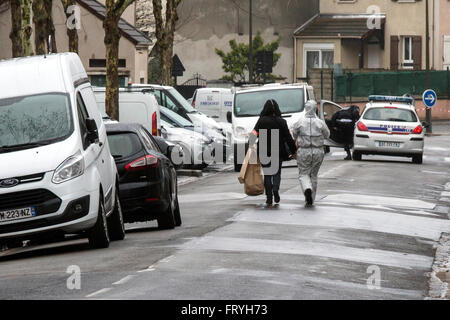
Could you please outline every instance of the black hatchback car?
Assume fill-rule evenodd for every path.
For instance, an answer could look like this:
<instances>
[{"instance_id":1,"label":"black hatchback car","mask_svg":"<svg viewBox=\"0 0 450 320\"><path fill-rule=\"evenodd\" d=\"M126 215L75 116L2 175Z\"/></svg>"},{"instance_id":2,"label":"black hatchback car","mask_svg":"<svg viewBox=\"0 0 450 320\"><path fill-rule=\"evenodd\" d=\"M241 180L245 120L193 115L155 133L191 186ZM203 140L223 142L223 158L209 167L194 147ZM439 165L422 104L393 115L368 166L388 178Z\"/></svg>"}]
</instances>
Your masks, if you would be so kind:
<instances>
[{"instance_id":1,"label":"black hatchback car","mask_svg":"<svg viewBox=\"0 0 450 320\"><path fill-rule=\"evenodd\" d=\"M109 147L116 163L119 176L119 196L121 203L125 222L140 222L157 219L159 229L170 229L181 225L181 216L178 202L177 175L175 168L168 156L163 153L152 135L140 124L111 123L106 123Z\"/></svg>"}]
</instances>

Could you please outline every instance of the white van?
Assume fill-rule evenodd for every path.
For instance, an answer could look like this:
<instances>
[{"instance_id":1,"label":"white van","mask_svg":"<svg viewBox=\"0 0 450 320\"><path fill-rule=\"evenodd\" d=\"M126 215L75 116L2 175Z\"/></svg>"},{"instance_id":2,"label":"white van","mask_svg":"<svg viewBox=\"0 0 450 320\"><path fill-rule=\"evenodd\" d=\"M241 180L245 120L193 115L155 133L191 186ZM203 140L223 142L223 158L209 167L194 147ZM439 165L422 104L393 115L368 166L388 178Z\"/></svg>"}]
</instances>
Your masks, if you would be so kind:
<instances>
[{"instance_id":1,"label":"white van","mask_svg":"<svg viewBox=\"0 0 450 320\"><path fill-rule=\"evenodd\" d=\"M304 114L304 106L307 100L315 100L313 88L305 83L297 83L295 84L269 84L261 86L254 86L243 88L234 88L235 95L234 98L233 111L227 115L228 121L232 123L232 141L234 153L234 165L235 171L239 171L243 162L248 145L248 141L249 135L255 126L263 107L267 100L274 99L278 104L283 117L291 130L293 126Z\"/></svg>"},{"instance_id":2,"label":"white van","mask_svg":"<svg viewBox=\"0 0 450 320\"><path fill-rule=\"evenodd\" d=\"M196 90L193 96L192 105L194 108L219 122L226 122L227 117L227 113L232 111L233 101L233 94L231 89L219 88L201 88Z\"/></svg>"},{"instance_id":3,"label":"white van","mask_svg":"<svg viewBox=\"0 0 450 320\"><path fill-rule=\"evenodd\" d=\"M118 175L114 160L110 153L105 127L98 109L92 89L78 55L71 53L64 53L0 61L0 168L0 242L7 245L26 240L56 235L79 233L87 236L92 247L99 248L108 247L110 240L122 240L125 235L121 208L118 196Z\"/></svg>"},{"instance_id":4,"label":"white van","mask_svg":"<svg viewBox=\"0 0 450 320\"><path fill-rule=\"evenodd\" d=\"M143 125L154 136L160 136L161 132L160 115L159 105L154 95L144 90L133 90L130 88L119 88L119 117L118 121L124 123L138 123ZM95 87L93 88L96 100L102 114L106 114L105 107L105 95L106 89L103 87Z\"/></svg>"}]
</instances>

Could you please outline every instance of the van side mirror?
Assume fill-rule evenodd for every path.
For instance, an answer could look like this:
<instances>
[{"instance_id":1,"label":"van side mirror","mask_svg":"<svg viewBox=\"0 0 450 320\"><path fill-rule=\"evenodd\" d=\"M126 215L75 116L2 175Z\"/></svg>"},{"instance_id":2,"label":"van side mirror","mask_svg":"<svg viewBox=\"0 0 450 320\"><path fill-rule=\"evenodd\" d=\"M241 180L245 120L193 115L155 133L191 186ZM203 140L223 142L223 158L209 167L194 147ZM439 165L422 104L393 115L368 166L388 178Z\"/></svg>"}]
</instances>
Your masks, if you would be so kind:
<instances>
[{"instance_id":1,"label":"van side mirror","mask_svg":"<svg viewBox=\"0 0 450 320\"><path fill-rule=\"evenodd\" d=\"M231 123L232 123L232 114L229 110L226 115L227 119L228 122Z\"/></svg>"},{"instance_id":2,"label":"van side mirror","mask_svg":"<svg viewBox=\"0 0 450 320\"><path fill-rule=\"evenodd\" d=\"M86 127L88 132L87 137L89 143L97 143L99 142L99 138L98 129L96 123L94 119L88 118L90 119L86 119Z\"/></svg>"}]
</instances>

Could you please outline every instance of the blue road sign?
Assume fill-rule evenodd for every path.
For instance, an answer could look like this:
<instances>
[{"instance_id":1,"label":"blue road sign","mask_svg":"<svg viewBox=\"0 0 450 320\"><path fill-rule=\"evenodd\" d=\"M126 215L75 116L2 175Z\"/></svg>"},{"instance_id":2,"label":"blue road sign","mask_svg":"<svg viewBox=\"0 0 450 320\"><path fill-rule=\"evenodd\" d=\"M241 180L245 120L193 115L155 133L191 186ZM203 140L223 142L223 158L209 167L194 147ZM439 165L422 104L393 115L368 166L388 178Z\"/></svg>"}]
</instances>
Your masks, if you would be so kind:
<instances>
[{"instance_id":1,"label":"blue road sign","mask_svg":"<svg viewBox=\"0 0 450 320\"><path fill-rule=\"evenodd\" d=\"M437 96L434 90L430 89L427 89L423 94L423 101L426 106L430 108L434 107L437 101Z\"/></svg>"}]
</instances>

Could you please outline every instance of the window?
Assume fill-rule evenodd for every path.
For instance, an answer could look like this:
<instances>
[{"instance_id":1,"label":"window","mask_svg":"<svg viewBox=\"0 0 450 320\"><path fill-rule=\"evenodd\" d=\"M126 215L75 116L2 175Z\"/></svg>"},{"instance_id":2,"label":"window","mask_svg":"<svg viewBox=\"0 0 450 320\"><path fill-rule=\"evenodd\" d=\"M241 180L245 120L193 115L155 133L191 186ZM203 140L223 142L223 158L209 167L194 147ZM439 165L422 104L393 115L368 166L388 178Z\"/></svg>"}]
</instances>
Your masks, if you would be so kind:
<instances>
[{"instance_id":1,"label":"window","mask_svg":"<svg viewBox=\"0 0 450 320\"><path fill-rule=\"evenodd\" d=\"M409 37L403 37L403 68L406 69L413 69L414 64L413 55L413 38L408 36Z\"/></svg>"},{"instance_id":2,"label":"window","mask_svg":"<svg viewBox=\"0 0 450 320\"><path fill-rule=\"evenodd\" d=\"M367 111L364 115L364 119L369 120L382 121L405 122L417 122L417 117L412 111L404 109L392 108L372 108Z\"/></svg>"},{"instance_id":3,"label":"window","mask_svg":"<svg viewBox=\"0 0 450 320\"><path fill-rule=\"evenodd\" d=\"M142 150L142 146L137 135L133 133L116 133L112 134L108 134L108 141L111 153L115 158L127 158L131 156L136 154Z\"/></svg>"},{"instance_id":4,"label":"window","mask_svg":"<svg viewBox=\"0 0 450 320\"><path fill-rule=\"evenodd\" d=\"M311 43L309 44L304 44L304 66L303 76L306 77L307 75L307 70L313 68L333 68L334 64L334 44L329 44Z\"/></svg>"},{"instance_id":5,"label":"window","mask_svg":"<svg viewBox=\"0 0 450 320\"><path fill-rule=\"evenodd\" d=\"M78 91L77 96L77 109L80 128L80 130L84 151L89 146L87 138L88 132L86 125L86 121L89 117L86 107L81 95Z\"/></svg>"},{"instance_id":6,"label":"window","mask_svg":"<svg viewBox=\"0 0 450 320\"><path fill-rule=\"evenodd\" d=\"M160 150L157 144L153 140L150 133L143 127L141 127L141 134L145 144L149 149L155 151L160 152Z\"/></svg>"}]
</instances>

